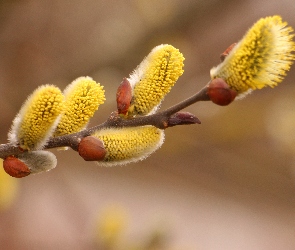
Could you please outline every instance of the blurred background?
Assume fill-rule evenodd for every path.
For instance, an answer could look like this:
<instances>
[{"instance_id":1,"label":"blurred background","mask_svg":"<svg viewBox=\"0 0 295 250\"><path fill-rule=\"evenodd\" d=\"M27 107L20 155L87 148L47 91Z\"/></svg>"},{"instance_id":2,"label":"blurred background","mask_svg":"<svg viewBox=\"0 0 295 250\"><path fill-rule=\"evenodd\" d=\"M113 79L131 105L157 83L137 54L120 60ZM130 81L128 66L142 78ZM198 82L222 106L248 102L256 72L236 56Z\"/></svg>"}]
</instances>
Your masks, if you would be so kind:
<instances>
[{"instance_id":1,"label":"blurred background","mask_svg":"<svg viewBox=\"0 0 295 250\"><path fill-rule=\"evenodd\" d=\"M172 127L166 131L166 140L163 147L145 161L121 167L103 168L82 160L74 151L53 151L58 157L58 167L49 172L16 180L0 171L0 249L87 249L191 250L240 249L275 250L279 249L290 250L295 248L295 68L294 65L285 80L275 89L267 88L253 93L243 100L237 101L226 107L220 107L208 102L196 104L185 110L195 114L202 121L201 125ZM210 69L219 63L219 55L231 44L240 40L249 27L261 17L277 14L295 28L295 0L245 0L241 1L227 0L87 0L83 1L47 0L8 1L2 0L0 4L0 69L1 143L6 143L11 122L28 95L41 84L55 84L62 89L77 77L88 75L105 86L107 100L91 121L90 126L103 122L116 107L115 98L116 89L122 78L128 76L156 44L168 43L178 48L185 56L185 71L162 105L162 110L192 95L208 82Z\"/></svg>"}]
</instances>

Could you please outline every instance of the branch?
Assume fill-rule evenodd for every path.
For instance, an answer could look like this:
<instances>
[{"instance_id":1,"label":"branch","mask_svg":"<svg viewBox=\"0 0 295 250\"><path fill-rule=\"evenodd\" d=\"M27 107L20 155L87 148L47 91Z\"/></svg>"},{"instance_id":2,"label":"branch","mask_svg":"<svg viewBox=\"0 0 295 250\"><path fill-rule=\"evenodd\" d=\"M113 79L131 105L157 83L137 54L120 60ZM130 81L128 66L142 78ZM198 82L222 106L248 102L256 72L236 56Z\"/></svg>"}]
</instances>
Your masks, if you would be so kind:
<instances>
[{"instance_id":1,"label":"branch","mask_svg":"<svg viewBox=\"0 0 295 250\"><path fill-rule=\"evenodd\" d=\"M82 138L89 136L95 132L102 129L106 128L117 127L135 127L140 126L151 125L161 129L165 129L177 125L193 124L200 123L199 119L193 115L189 113L183 113L185 117L181 119L176 119L175 115L176 113L193 104L200 101L206 101L210 100L207 94L207 86L194 95L163 111L150 115L127 119L122 118L117 112L112 112L108 119L103 123L93 127L83 130L79 132L67 135L55 137L51 137L48 141L44 149L48 149L64 147L70 147L74 150L77 151L80 142ZM14 146L10 143L5 144L0 144L0 158L5 158L8 156L14 155L16 156L21 154L25 151L19 147Z\"/></svg>"},{"instance_id":2,"label":"branch","mask_svg":"<svg viewBox=\"0 0 295 250\"><path fill-rule=\"evenodd\" d=\"M261 19L250 29L241 42L232 45L221 54L221 63L209 71L211 79L207 85L197 93L185 100L163 111L154 112L182 74L184 57L180 51L167 43L155 47L128 78L124 78L116 92L117 111L112 113L104 123L87 129L83 129L98 107L105 99L103 87L90 77L79 77L66 87L63 93L54 85L44 85L35 90L27 100L14 120L8 138L11 143L0 145L0 157L5 159L3 165L6 172L14 177L20 178L32 173L50 170L56 166L56 157L50 152L35 149L47 149L65 147L70 147L78 152L85 161L98 161L103 166L111 166L133 162L143 159L159 148L164 140L164 129L178 125L184 125L200 123L199 119L191 113L180 111L197 102L209 100L216 104L223 106L230 104L237 96L242 97L254 90L269 86L273 87L281 82L295 59L295 45L291 28L277 16ZM250 57L254 60L244 60ZM59 123L55 128L55 121Z\"/></svg>"}]
</instances>

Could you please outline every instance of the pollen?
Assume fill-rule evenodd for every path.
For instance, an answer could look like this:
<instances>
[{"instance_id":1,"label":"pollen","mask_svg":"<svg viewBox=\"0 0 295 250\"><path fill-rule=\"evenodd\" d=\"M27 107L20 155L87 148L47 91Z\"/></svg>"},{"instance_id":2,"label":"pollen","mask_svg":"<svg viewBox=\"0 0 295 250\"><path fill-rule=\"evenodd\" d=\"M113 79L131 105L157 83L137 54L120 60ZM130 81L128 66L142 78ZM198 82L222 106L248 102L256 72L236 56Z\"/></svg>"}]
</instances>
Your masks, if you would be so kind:
<instances>
[{"instance_id":1,"label":"pollen","mask_svg":"<svg viewBox=\"0 0 295 250\"><path fill-rule=\"evenodd\" d=\"M92 78L88 77L80 77L71 83L64 91L65 99L64 107L62 115L59 123L57 127L55 132L55 136L60 136L62 135L74 133L79 131L86 127L87 124L94 114L100 105L104 103L105 97L103 88L100 84L95 82Z\"/></svg>"},{"instance_id":2,"label":"pollen","mask_svg":"<svg viewBox=\"0 0 295 250\"><path fill-rule=\"evenodd\" d=\"M52 134L52 132L56 126L56 122L62 110L63 99L63 95L60 90L56 87L52 85L44 85L35 90L31 96L27 100L22 107L19 113L14 120L11 130L8 136L11 143L17 144L24 149L32 150L33 149L39 149L43 147L47 140Z\"/></svg>"},{"instance_id":3,"label":"pollen","mask_svg":"<svg viewBox=\"0 0 295 250\"><path fill-rule=\"evenodd\" d=\"M98 131L93 135L103 141L104 146L107 151L106 157L104 158L104 162L98 162L99 165L106 166L120 165L138 161L144 159L156 150L161 146L164 140L164 131L153 126L143 126L141 127L115 128L111 128Z\"/></svg>"},{"instance_id":4,"label":"pollen","mask_svg":"<svg viewBox=\"0 0 295 250\"><path fill-rule=\"evenodd\" d=\"M294 52L295 50L295 44L293 40L294 34L292 34L293 30L286 22L283 22L280 16L272 16L261 19L253 25L243 38L230 52L223 62L216 67L212 68L210 72L212 79L217 78L223 78L232 89L236 90L239 94L268 86L273 87L282 81L293 62L295 58Z\"/></svg>"},{"instance_id":5,"label":"pollen","mask_svg":"<svg viewBox=\"0 0 295 250\"><path fill-rule=\"evenodd\" d=\"M128 79L133 89L133 98L128 112L129 116L144 115L151 114L155 112L164 98L166 94L168 94L178 79L183 73L183 65L184 58L182 54L179 50L170 45L159 45L153 49L150 53L129 77Z\"/></svg>"}]
</instances>

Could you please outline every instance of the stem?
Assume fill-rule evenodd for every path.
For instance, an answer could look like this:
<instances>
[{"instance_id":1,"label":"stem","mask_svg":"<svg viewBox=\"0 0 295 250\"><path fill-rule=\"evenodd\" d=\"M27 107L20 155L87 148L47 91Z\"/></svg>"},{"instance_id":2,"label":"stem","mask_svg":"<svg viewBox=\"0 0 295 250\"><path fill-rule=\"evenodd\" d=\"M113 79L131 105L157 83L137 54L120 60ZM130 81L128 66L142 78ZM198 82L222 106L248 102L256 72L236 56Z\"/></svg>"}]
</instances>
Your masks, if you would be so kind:
<instances>
[{"instance_id":1,"label":"stem","mask_svg":"<svg viewBox=\"0 0 295 250\"><path fill-rule=\"evenodd\" d=\"M134 127L138 126L151 125L161 129L165 129L169 127L168 122L169 117L179 111L197 102L202 101L208 101L209 99L207 92L207 87L205 87L194 95L165 110L151 115L143 116L138 117L130 119L125 119L118 115L117 112L113 112L107 120L103 123L94 127L83 130L79 132L67 135L57 137L53 137L49 139L44 149L48 149L62 147L71 147L72 149L77 151L80 140L84 137L89 136L95 132L102 129L107 128L113 127L117 128L122 127ZM0 144L0 158L5 158L11 155L18 155L24 152L22 149L9 143L5 144Z\"/></svg>"},{"instance_id":2,"label":"stem","mask_svg":"<svg viewBox=\"0 0 295 250\"><path fill-rule=\"evenodd\" d=\"M198 93L175 105L169 108L162 112L166 114L164 115L170 116L175 113L197 102L202 101L208 101L210 100L207 94L207 87L205 87L198 92Z\"/></svg>"}]
</instances>

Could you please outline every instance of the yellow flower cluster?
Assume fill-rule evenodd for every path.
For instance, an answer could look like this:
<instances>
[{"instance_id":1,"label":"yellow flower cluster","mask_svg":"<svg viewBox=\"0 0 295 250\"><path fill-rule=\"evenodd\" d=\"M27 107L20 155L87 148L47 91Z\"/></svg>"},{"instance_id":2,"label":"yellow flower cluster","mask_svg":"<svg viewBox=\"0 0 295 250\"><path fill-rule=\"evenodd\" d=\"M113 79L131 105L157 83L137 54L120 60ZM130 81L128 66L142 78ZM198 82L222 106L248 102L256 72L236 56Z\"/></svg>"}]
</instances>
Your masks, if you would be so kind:
<instances>
[{"instance_id":1,"label":"yellow flower cluster","mask_svg":"<svg viewBox=\"0 0 295 250\"><path fill-rule=\"evenodd\" d=\"M57 119L62 110L63 96L61 92L57 87L50 85L44 85L35 90L31 96L27 100L24 104L19 113L16 117L13 123L12 128L9 134L9 141L15 144L19 143L21 148L30 150L34 149L38 149L42 148L53 130L58 119Z\"/></svg>"},{"instance_id":2,"label":"yellow flower cluster","mask_svg":"<svg viewBox=\"0 0 295 250\"><path fill-rule=\"evenodd\" d=\"M233 48L223 62L216 67L212 68L210 72L212 79L217 78L223 78L229 86L240 94L256 89L260 89L266 86L274 87L281 82L289 69L295 58L294 54L291 53L295 51L295 43L291 39L295 36L290 33L294 30L284 22L283 22L280 16L272 16L261 19L253 25L251 29L246 34L242 40Z\"/></svg>"},{"instance_id":3,"label":"yellow flower cluster","mask_svg":"<svg viewBox=\"0 0 295 250\"><path fill-rule=\"evenodd\" d=\"M18 145L22 148L28 150L37 150L43 148L50 136L54 135L58 136L77 132L83 129L87 124L90 118L93 116L99 105L103 103L105 99L103 87L101 86L89 77L80 77L74 81L65 89L64 94L60 91L60 89L52 85L44 85L35 90L31 96L27 100L14 120L8 136L9 141L14 145Z\"/></svg>"},{"instance_id":4,"label":"yellow flower cluster","mask_svg":"<svg viewBox=\"0 0 295 250\"><path fill-rule=\"evenodd\" d=\"M164 140L164 131L152 126L142 126L140 127L112 128L101 130L92 135L103 141L105 149L107 150L107 154L103 162L99 162L99 165L106 166L112 166L120 164L124 164L141 160L145 158L161 146Z\"/></svg>"},{"instance_id":5,"label":"yellow flower cluster","mask_svg":"<svg viewBox=\"0 0 295 250\"><path fill-rule=\"evenodd\" d=\"M105 97L103 88L100 84L95 82L92 78L88 77L80 77L71 83L64 91L65 99L63 112L59 123L57 127L55 132L55 136L57 136L74 133L79 131L83 129L87 124L89 120L93 116L99 105L104 103Z\"/></svg>"},{"instance_id":6,"label":"yellow flower cluster","mask_svg":"<svg viewBox=\"0 0 295 250\"><path fill-rule=\"evenodd\" d=\"M98 244L102 244L108 249L116 249L121 248L117 245L121 243L119 243L120 237L126 227L128 216L124 208L120 206L116 205L112 205L103 209L103 210L98 218L97 223L96 234L97 238L96 239Z\"/></svg>"},{"instance_id":7,"label":"yellow flower cluster","mask_svg":"<svg viewBox=\"0 0 295 250\"><path fill-rule=\"evenodd\" d=\"M133 98L128 113L129 116L144 115L154 113L167 93L169 93L174 84L183 73L183 65L184 57L179 51L179 50L170 45L159 45L153 49L150 53L137 68L128 79L133 89Z\"/></svg>"}]
</instances>

